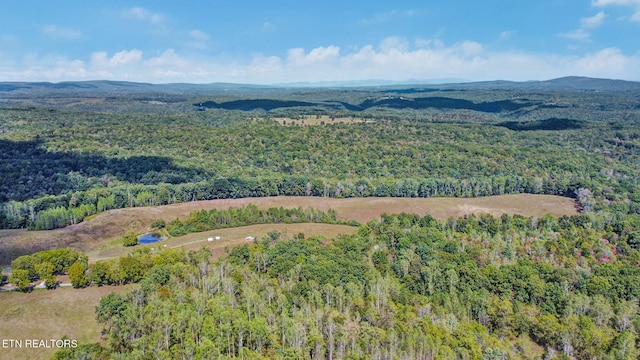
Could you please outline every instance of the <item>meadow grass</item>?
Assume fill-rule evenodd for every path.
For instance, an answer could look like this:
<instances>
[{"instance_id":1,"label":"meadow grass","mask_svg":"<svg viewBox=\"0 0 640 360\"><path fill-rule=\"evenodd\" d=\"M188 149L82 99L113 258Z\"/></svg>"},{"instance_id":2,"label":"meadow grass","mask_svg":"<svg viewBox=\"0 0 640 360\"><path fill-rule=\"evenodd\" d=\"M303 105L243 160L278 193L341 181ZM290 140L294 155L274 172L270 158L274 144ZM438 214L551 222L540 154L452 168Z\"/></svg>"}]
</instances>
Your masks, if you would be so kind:
<instances>
[{"instance_id":1,"label":"meadow grass","mask_svg":"<svg viewBox=\"0 0 640 360\"><path fill-rule=\"evenodd\" d=\"M65 228L47 231L7 230L0 230L0 265L7 265L17 256L53 248L69 247L86 252L113 245L114 240L131 230L139 234L150 231L150 225L154 220L161 219L168 222L177 218L182 218L196 210L224 209L252 204L263 210L273 207L295 208L300 207L305 208L309 207L325 211L334 209L341 220L355 220L361 223L380 218L382 213L415 213L422 216L429 213L437 219L442 220L452 217L458 217L473 213L486 213L497 217L504 213L540 217L546 214L557 216L577 214L574 199L549 195L517 194L474 198L354 198L342 199L318 197L289 197L285 196L273 197L210 200L183 203L161 206L117 209L98 214L90 220Z\"/></svg>"},{"instance_id":2,"label":"meadow grass","mask_svg":"<svg viewBox=\"0 0 640 360\"><path fill-rule=\"evenodd\" d=\"M319 236L330 239L342 234L351 234L356 232L357 227L341 225L310 223L300 223L296 224L263 224L223 229L194 233L179 237L172 238L152 244L135 246L134 248L125 247L120 244L102 247L87 253L91 262L108 259L125 255L133 249L143 248L149 248L155 251L161 248L183 248L187 251L192 250L197 250L204 246L212 251L212 261L225 254L225 250L235 246L253 243L247 240L249 236L258 240L267 237L269 232L276 231L280 233L280 239L292 239L300 233L304 234L305 238ZM210 237L214 241L207 241Z\"/></svg>"},{"instance_id":3,"label":"meadow grass","mask_svg":"<svg viewBox=\"0 0 640 360\"><path fill-rule=\"evenodd\" d=\"M82 289L74 289L70 287L63 287L53 290L38 289L30 293L12 292L0 292L0 340L23 340L23 348L0 348L0 359L50 359L56 350L55 348L25 348L24 340L30 339L41 340L60 339L64 336L71 340L77 340L78 344L101 342L101 335L102 325L95 320L95 308L99 303L101 298L112 292L122 292L134 285L122 286L91 287Z\"/></svg>"}]
</instances>

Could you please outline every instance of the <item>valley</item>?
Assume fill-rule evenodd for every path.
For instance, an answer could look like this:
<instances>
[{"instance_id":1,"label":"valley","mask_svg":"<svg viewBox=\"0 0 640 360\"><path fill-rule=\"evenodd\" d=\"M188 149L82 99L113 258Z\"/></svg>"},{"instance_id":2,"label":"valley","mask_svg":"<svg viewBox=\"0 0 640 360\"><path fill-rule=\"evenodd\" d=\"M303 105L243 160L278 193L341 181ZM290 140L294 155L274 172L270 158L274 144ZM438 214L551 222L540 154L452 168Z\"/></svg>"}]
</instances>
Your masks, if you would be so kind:
<instances>
[{"instance_id":1,"label":"valley","mask_svg":"<svg viewBox=\"0 0 640 360\"><path fill-rule=\"evenodd\" d=\"M545 81L333 87L262 86L231 84L155 84L108 81L48 83L0 83L0 265L4 266L3 285L19 289L0 292L0 334L78 340L77 349L0 349L0 357L21 358L197 357L270 359L275 358L354 358L451 359L634 358L639 354L640 242L640 84L615 80L569 77ZM137 237L148 233L167 239L146 245L136 244ZM38 289L46 278L72 285Z\"/></svg>"}]
</instances>

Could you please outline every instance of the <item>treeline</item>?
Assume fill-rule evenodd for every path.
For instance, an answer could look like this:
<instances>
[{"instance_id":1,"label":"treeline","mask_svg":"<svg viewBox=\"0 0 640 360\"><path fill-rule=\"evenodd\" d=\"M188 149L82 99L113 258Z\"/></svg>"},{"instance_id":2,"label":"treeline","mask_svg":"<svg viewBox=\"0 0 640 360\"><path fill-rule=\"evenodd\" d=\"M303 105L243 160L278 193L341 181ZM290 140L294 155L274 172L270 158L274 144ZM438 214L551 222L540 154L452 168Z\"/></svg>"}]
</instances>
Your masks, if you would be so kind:
<instances>
[{"instance_id":1,"label":"treeline","mask_svg":"<svg viewBox=\"0 0 640 360\"><path fill-rule=\"evenodd\" d=\"M141 287L124 294L112 294L102 299L96 311L98 321L104 324L107 347L94 344L59 352L59 358L101 354L111 357L297 359L473 359L590 358L637 359L639 351L640 243L635 239L638 219L612 219L593 214L560 217L470 216L438 222L428 215L399 214L360 226L357 233L329 241L321 238L275 242L267 239L232 249L229 255L210 265L206 249L188 254L169 252L153 261L151 254L139 254L144 274L140 276ZM123 266L114 259L112 273Z\"/></svg>"},{"instance_id":2,"label":"treeline","mask_svg":"<svg viewBox=\"0 0 640 360\"><path fill-rule=\"evenodd\" d=\"M107 187L55 196L50 196L22 202L11 201L0 205L0 228L27 228L33 230L45 230L58 228L78 223L88 216L111 209L162 205L202 200L274 196L315 196L340 198L359 197L472 197L524 193L557 195L577 198L578 189L588 188L592 185L589 181L569 174L553 178L529 178L513 176L462 179L452 178L365 179L349 181L328 180L304 176L293 176L242 178L235 177L214 179L195 183L177 184L139 185ZM593 202L593 196L583 198ZM640 211L640 206L634 207L634 211Z\"/></svg>"},{"instance_id":3,"label":"treeline","mask_svg":"<svg viewBox=\"0 0 640 360\"><path fill-rule=\"evenodd\" d=\"M131 283L138 283L148 271L158 266L183 262L188 263L195 257L200 261L210 256L210 252L204 248L199 252L168 249L164 248L152 253L149 248L136 249L126 256L97 262L89 265L87 255L72 249L56 249L43 251L28 255L22 256L12 261L12 273L8 281L16 286L18 290L27 292L32 290L31 284L35 281L45 281L47 289L52 289L58 286L57 275L68 275L73 288L81 288L89 286L120 285Z\"/></svg>"},{"instance_id":4,"label":"treeline","mask_svg":"<svg viewBox=\"0 0 640 360\"><path fill-rule=\"evenodd\" d=\"M197 252L193 251L186 252L181 249L168 249L164 248L152 253L148 247L137 249L125 256L108 260L98 261L89 265L84 274L85 285L76 287L92 286L121 285L131 283L139 283L145 276L153 279L153 281L164 283L169 280L169 266L175 264L191 264L196 265L200 262L207 260L211 254L208 249L204 248ZM143 283L142 287L148 286Z\"/></svg>"},{"instance_id":5,"label":"treeline","mask_svg":"<svg viewBox=\"0 0 640 360\"><path fill-rule=\"evenodd\" d=\"M337 217L337 213L331 209L326 213L322 211L310 208L304 209L300 207L292 209L276 208L270 208L266 210L260 210L254 205L249 205L239 208L231 208L223 210L212 209L208 211L202 210L191 212L185 219L176 219L167 224L166 228L170 235L175 237L195 232L199 232L217 229L245 226L259 224L292 223L319 223L336 224L341 222ZM358 226L358 222L352 221L347 224Z\"/></svg>"},{"instance_id":6,"label":"treeline","mask_svg":"<svg viewBox=\"0 0 640 360\"><path fill-rule=\"evenodd\" d=\"M69 274L73 282L75 282L76 276L86 270L88 261L88 257L84 254L72 249L55 249L38 252L30 255L21 256L12 261L11 266L12 271L9 280L12 283L21 291L27 291L31 289L30 283L38 279L45 282L47 288L55 288L57 285L56 275Z\"/></svg>"}]
</instances>

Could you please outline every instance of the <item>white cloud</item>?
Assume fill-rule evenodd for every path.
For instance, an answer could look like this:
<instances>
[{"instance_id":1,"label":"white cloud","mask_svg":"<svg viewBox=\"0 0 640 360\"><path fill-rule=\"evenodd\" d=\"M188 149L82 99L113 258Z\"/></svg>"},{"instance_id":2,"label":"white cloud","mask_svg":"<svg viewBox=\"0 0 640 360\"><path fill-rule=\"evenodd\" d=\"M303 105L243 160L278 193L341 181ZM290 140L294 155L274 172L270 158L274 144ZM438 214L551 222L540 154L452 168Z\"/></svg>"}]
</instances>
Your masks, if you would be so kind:
<instances>
[{"instance_id":1,"label":"white cloud","mask_svg":"<svg viewBox=\"0 0 640 360\"><path fill-rule=\"evenodd\" d=\"M437 39L417 39L415 42L416 47L421 48L440 48L444 47L444 43L441 40Z\"/></svg>"},{"instance_id":2,"label":"white cloud","mask_svg":"<svg viewBox=\"0 0 640 360\"><path fill-rule=\"evenodd\" d=\"M142 51L135 49L128 51L124 50L116 53L111 57L109 59L107 52L94 52L91 56L91 64L93 68L100 69L105 69L131 66L139 63L142 59Z\"/></svg>"},{"instance_id":3,"label":"white cloud","mask_svg":"<svg viewBox=\"0 0 640 360\"><path fill-rule=\"evenodd\" d=\"M406 38L394 36L383 39L378 48L383 52L387 53L388 52L404 52L409 48L409 44Z\"/></svg>"},{"instance_id":4,"label":"white cloud","mask_svg":"<svg viewBox=\"0 0 640 360\"><path fill-rule=\"evenodd\" d=\"M312 50L310 52L306 57L309 62L313 63L329 61L336 59L339 55L340 51L338 47L332 45L327 47L319 47Z\"/></svg>"},{"instance_id":5,"label":"white cloud","mask_svg":"<svg viewBox=\"0 0 640 360\"><path fill-rule=\"evenodd\" d=\"M50 24L51 25L44 25L42 28L42 33L47 36L51 38L58 39L74 39L81 38L82 34L80 31L69 28L59 26Z\"/></svg>"},{"instance_id":6,"label":"white cloud","mask_svg":"<svg viewBox=\"0 0 640 360\"><path fill-rule=\"evenodd\" d=\"M190 37L196 40L198 40L202 41L207 40L210 38L209 35L199 30L193 30L189 32Z\"/></svg>"},{"instance_id":7,"label":"white cloud","mask_svg":"<svg viewBox=\"0 0 640 360\"><path fill-rule=\"evenodd\" d=\"M377 24L386 22L393 18L397 13L396 9L391 11L383 13L382 13L380 13L376 14L369 18L363 19L362 18L359 22L362 24Z\"/></svg>"},{"instance_id":8,"label":"white cloud","mask_svg":"<svg viewBox=\"0 0 640 360\"><path fill-rule=\"evenodd\" d=\"M261 54L257 54L253 58L251 62L248 66L233 64L230 67L234 78L243 79L239 82L243 82L252 83L251 79L264 79L268 82L278 82L285 78L286 74L286 68L280 58L276 56L265 56ZM224 66L220 66L220 68L224 68Z\"/></svg>"},{"instance_id":9,"label":"white cloud","mask_svg":"<svg viewBox=\"0 0 640 360\"><path fill-rule=\"evenodd\" d=\"M640 0L595 0L591 2L593 6L603 7L613 5L632 7L633 9L633 14L629 18L630 21L640 21Z\"/></svg>"},{"instance_id":10,"label":"white cloud","mask_svg":"<svg viewBox=\"0 0 640 360\"><path fill-rule=\"evenodd\" d=\"M374 25L384 23L392 20L395 18L402 18L413 17L417 15L417 11L411 10L400 11L396 10L391 10L389 11L375 14L371 17L359 20L359 23L365 25Z\"/></svg>"},{"instance_id":11,"label":"white cloud","mask_svg":"<svg viewBox=\"0 0 640 360\"><path fill-rule=\"evenodd\" d=\"M337 47L332 45L327 47L320 47L312 49L308 54L301 48L297 48L289 49L287 57L287 63L296 66L316 65L333 61L339 57L340 49Z\"/></svg>"},{"instance_id":12,"label":"white cloud","mask_svg":"<svg viewBox=\"0 0 640 360\"><path fill-rule=\"evenodd\" d=\"M561 37L574 40L586 40L590 39L591 35L589 31L598 27L602 24L604 20L607 16L602 10L594 16L582 18L580 21L581 25L578 29L568 32L557 34Z\"/></svg>"},{"instance_id":13,"label":"white cloud","mask_svg":"<svg viewBox=\"0 0 640 360\"><path fill-rule=\"evenodd\" d=\"M601 25L603 21L606 17L607 15L602 11L599 12L599 13L591 17L582 18L581 23L582 27L587 28L595 28Z\"/></svg>"},{"instance_id":14,"label":"white cloud","mask_svg":"<svg viewBox=\"0 0 640 360\"><path fill-rule=\"evenodd\" d=\"M189 61L182 57L177 54L174 49L167 49L159 56L145 60L144 65L149 67L156 68L162 67L165 68L183 69L187 69L190 65Z\"/></svg>"},{"instance_id":15,"label":"white cloud","mask_svg":"<svg viewBox=\"0 0 640 360\"><path fill-rule=\"evenodd\" d=\"M72 60L68 61L63 59L59 59L61 60L56 61L55 65L50 68L47 68L44 72L44 76L47 78L52 79L68 77L77 78L83 78L87 73L84 62L79 60Z\"/></svg>"},{"instance_id":16,"label":"white cloud","mask_svg":"<svg viewBox=\"0 0 640 360\"><path fill-rule=\"evenodd\" d=\"M141 7L132 7L134 8L127 9L122 12L122 14L124 17L138 20L152 23L153 24L158 24L164 21L164 16L159 13L154 13L147 10Z\"/></svg>"},{"instance_id":17,"label":"white cloud","mask_svg":"<svg viewBox=\"0 0 640 360\"><path fill-rule=\"evenodd\" d=\"M635 68L635 72L639 70L638 65L638 58L631 58L623 55L619 49L615 48L607 48L595 53L589 54L575 61L576 67L581 70L594 76L601 76L616 77L625 76L625 72Z\"/></svg>"},{"instance_id":18,"label":"white cloud","mask_svg":"<svg viewBox=\"0 0 640 360\"><path fill-rule=\"evenodd\" d=\"M15 67L15 62L2 64L7 67L0 67L0 76L7 79L31 81L60 81L64 79L84 79L86 75L86 67L84 62L80 60L69 60L61 57L49 55L40 58L33 54L25 54L23 58L17 62L24 67L20 68Z\"/></svg>"},{"instance_id":19,"label":"white cloud","mask_svg":"<svg viewBox=\"0 0 640 360\"><path fill-rule=\"evenodd\" d=\"M269 22L264 22L261 29L264 32L271 32L276 30L276 26L273 24Z\"/></svg>"},{"instance_id":20,"label":"white cloud","mask_svg":"<svg viewBox=\"0 0 640 360\"><path fill-rule=\"evenodd\" d=\"M201 50L208 49L208 40L210 39L209 35L202 31L198 30L193 30L189 32L189 38L191 39L186 42L186 45L191 48Z\"/></svg>"},{"instance_id":21,"label":"white cloud","mask_svg":"<svg viewBox=\"0 0 640 360\"><path fill-rule=\"evenodd\" d=\"M465 78L471 79L487 75L482 73L484 64L487 64L487 59L481 44L471 41L464 41L448 47L441 44L435 47L422 47L414 49L395 48L391 51L386 48L380 48L377 52L373 46L366 46L356 52L346 55L339 60L344 76L352 76L358 79L377 78L400 80L409 79L427 79L448 77Z\"/></svg>"},{"instance_id":22,"label":"white cloud","mask_svg":"<svg viewBox=\"0 0 640 360\"><path fill-rule=\"evenodd\" d=\"M535 54L520 52L491 52L478 42L466 41L447 46L427 47L410 49L404 48L396 48L392 51L368 45L350 53L342 54L332 60L334 65L329 73L318 70L318 66L300 66L296 69L287 67L288 63L283 64L283 70L292 81L304 81L370 79L388 79L395 80L449 78L463 78L471 80L491 80L496 79L519 80L546 79L570 75L618 78L628 78L633 74L637 74L633 80L640 80L640 55L631 56L623 55L619 49L607 49L580 57L545 54Z\"/></svg>"},{"instance_id":23,"label":"white cloud","mask_svg":"<svg viewBox=\"0 0 640 360\"><path fill-rule=\"evenodd\" d=\"M391 80L455 78L475 81L500 79L521 81L552 78L571 75L624 79L640 81L640 54L629 55L616 48L606 48L580 56L571 56L510 51L492 51L479 42L465 41L448 45L438 40L416 42L412 45L402 38L386 38L379 44L371 44L348 50L332 45L306 50L299 48L290 49L282 56L255 54L246 61L215 58L192 58L173 49L168 49L158 54L148 54L136 49L129 49L110 54L104 51L93 53L87 61L80 59L67 59L51 56L26 55L22 60L3 61L0 71L0 78L10 81L53 81L95 79L114 79L157 83L170 82L193 82L197 83L228 82L265 84L304 81L387 79Z\"/></svg>"},{"instance_id":24,"label":"white cloud","mask_svg":"<svg viewBox=\"0 0 640 360\"><path fill-rule=\"evenodd\" d=\"M516 35L518 33L515 31L504 31L500 33L500 38L501 40L505 40L510 38Z\"/></svg>"},{"instance_id":25,"label":"white cloud","mask_svg":"<svg viewBox=\"0 0 640 360\"><path fill-rule=\"evenodd\" d=\"M590 33L585 30L581 28L579 29L565 33L560 33L559 36L565 38L571 39L574 40L585 40L590 38Z\"/></svg>"},{"instance_id":26,"label":"white cloud","mask_svg":"<svg viewBox=\"0 0 640 360\"><path fill-rule=\"evenodd\" d=\"M592 5L597 6L619 5L635 5L640 6L640 0L594 0L596 1L592 1Z\"/></svg>"},{"instance_id":27,"label":"white cloud","mask_svg":"<svg viewBox=\"0 0 640 360\"><path fill-rule=\"evenodd\" d=\"M472 41L463 41L463 42L455 44L453 49L458 49L463 55L468 56L472 56L479 55L482 51L483 49L482 44Z\"/></svg>"},{"instance_id":28,"label":"white cloud","mask_svg":"<svg viewBox=\"0 0 640 360\"><path fill-rule=\"evenodd\" d=\"M18 41L18 37L14 35L0 35L0 42L9 44L10 43L14 43Z\"/></svg>"}]
</instances>

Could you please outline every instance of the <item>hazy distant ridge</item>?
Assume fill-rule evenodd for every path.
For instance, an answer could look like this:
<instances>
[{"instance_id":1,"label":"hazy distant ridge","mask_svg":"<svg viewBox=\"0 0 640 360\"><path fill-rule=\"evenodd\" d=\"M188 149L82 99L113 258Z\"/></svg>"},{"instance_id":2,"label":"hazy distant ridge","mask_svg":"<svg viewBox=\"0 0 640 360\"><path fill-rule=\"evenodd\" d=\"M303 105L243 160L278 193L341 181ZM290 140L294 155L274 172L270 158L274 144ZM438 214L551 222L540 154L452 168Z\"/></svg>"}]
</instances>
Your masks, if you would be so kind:
<instances>
[{"instance_id":1,"label":"hazy distant ridge","mask_svg":"<svg viewBox=\"0 0 640 360\"><path fill-rule=\"evenodd\" d=\"M45 91L98 92L145 92L152 91L173 93L178 92L199 92L231 90L245 88L269 88L306 87L312 88L333 87L369 87L402 88L419 86L427 88L456 88L539 89L564 89L614 91L621 91L640 90L640 82L620 80L570 76L550 80L518 82L501 80L478 82L455 82L443 83L439 80L432 80L396 82L379 80L307 83L299 83L266 85L219 83L200 84L182 83L157 84L120 81L101 80L87 81L73 81L53 83L49 82L0 82L0 93L14 92Z\"/></svg>"},{"instance_id":2,"label":"hazy distant ridge","mask_svg":"<svg viewBox=\"0 0 640 360\"><path fill-rule=\"evenodd\" d=\"M513 81L495 81L479 82L459 84L461 86L476 87L499 88L538 89L558 89L591 90L614 91L619 91L640 90L640 82L610 79L606 79L572 76L568 76L549 80L541 81L511 82Z\"/></svg>"}]
</instances>

